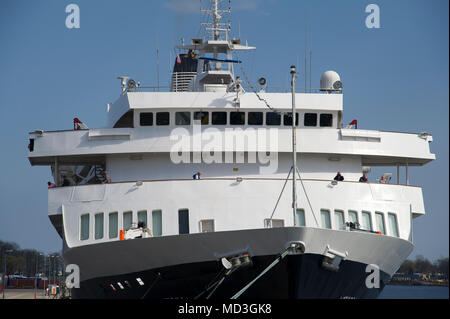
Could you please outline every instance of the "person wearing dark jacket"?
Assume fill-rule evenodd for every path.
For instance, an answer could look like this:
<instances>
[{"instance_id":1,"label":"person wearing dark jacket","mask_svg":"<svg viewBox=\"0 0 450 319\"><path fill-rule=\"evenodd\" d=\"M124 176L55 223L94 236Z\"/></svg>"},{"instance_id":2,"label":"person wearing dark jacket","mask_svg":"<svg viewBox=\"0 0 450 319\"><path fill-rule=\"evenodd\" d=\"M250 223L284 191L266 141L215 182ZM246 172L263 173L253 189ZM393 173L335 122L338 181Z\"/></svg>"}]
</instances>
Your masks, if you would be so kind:
<instances>
[{"instance_id":1,"label":"person wearing dark jacket","mask_svg":"<svg viewBox=\"0 0 450 319\"><path fill-rule=\"evenodd\" d=\"M343 181L344 179L344 178L339 171L336 176L334 178L335 181Z\"/></svg>"},{"instance_id":2,"label":"person wearing dark jacket","mask_svg":"<svg viewBox=\"0 0 450 319\"><path fill-rule=\"evenodd\" d=\"M363 173L363 175L364 176L360 177L359 182L368 182L368 180L366 174L367 173Z\"/></svg>"}]
</instances>

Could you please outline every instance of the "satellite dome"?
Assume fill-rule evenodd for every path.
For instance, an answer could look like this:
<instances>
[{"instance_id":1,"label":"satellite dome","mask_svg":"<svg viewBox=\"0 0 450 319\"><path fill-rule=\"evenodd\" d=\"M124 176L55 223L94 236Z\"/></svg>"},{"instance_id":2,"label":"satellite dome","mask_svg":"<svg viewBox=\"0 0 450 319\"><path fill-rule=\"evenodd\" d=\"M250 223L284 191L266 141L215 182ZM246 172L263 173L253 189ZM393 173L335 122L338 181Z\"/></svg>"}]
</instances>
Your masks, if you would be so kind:
<instances>
[{"instance_id":1,"label":"satellite dome","mask_svg":"<svg viewBox=\"0 0 450 319\"><path fill-rule=\"evenodd\" d=\"M329 70L323 73L320 79L320 90L323 91L340 91L342 88L342 83L338 74L334 71Z\"/></svg>"}]
</instances>

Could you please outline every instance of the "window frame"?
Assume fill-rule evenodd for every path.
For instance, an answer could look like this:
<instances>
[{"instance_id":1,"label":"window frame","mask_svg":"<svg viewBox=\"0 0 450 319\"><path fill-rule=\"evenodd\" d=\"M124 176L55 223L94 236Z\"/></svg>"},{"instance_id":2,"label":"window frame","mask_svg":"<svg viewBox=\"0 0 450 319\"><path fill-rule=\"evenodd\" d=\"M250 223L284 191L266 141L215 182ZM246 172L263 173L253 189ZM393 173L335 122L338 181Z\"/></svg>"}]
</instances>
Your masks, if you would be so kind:
<instances>
[{"instance_id":1,"label":"window frame","mask_svg":"<svg viewBox=\"0 0 450 319\"><path fill-rule=\"evenodd\" d=\"M332 113L320 113L319 116L319 127L333 127L333 119L334 117ZM331 116L330 123L329 121L330 125L322 125L323 121L326 121L321 118L324 116L329 116L327 115Z\"/></svg>"},{"instance_id":2,"label":"window frame","mask_svg":"<svg viewBox=\"0 0 450 319\"><path fill-rule=\"evenodd\" d=\"M139 115L139 125L142 127L153 126L154 124L154 116L153 112L140 112ZM146 124L142 124L143 120L143 115L147 115L150 114L151 116L151 124L147 125Z\"/></svg>"},{"instance_id":3,"label":"window frame","mask_svg":"<svg viewBox=\"0 0 450 319\"><path fill-rule=\"evenodd\" d=\"M155 120L155 126L169 126L170 124L170 112L166 111L161 111L159 112L154 112L156 113ZM163 122L167 124L159 124L159 115L163 115L162 114L166 115L166 113L168 117L167 119L167 123L165 122Z\"/></svg>"},{"instance_id":4,"label":"window frame","mask_svg":"<svg viewBox=\"0 0 450 319\"><path fill-rule=\"evenodd\" d=\"M400 238L400 231L398 221L397 214L392 212L388 212L388 222L389 226L391 226L390 218L389 217L392 216L394 217L395 221L395 226L396 234L391 234L392 227L390 227L389 228L389 235L393 236L391 237L396 237Z\"/></svg>"},{"instance_id":5,"label":"window frame","mask_svg":"<svg viewBox=\"0 0 450 319\"><path fill-rule=\"evenodd\" d=\"M384 213L379 211L375 211L375 223L377 228L376 231L380 231L381 233L381 234L385 235L387 234L386 230L386 225ZM383 225L382 226L383 229L381 230L378 229L378 223L377 216L381 216L382 220L381 220Z\"/></svg>"},{"instance_id":6,"label":"window frame","mask_svg":"<svg viewBox=\"0 0 450 319\"><path fill-rule=\"evenodd\" d=\"M264 125L264 117L265 119L264 113L266 112L258 111L253 111L251 112L247 112L247 125L257 126L261 126ZM260 123L258 122L260 124L254 123L250 123L250 114L260 114L261 116Z\"/></svg>"},{"instance_id":7,"label":"window frame","mask_svg":"<svg viewBox=\"0 0 450 319\"><path fill-rule=\"evenodd\" d=\"M232 125L244 125L246 124L246 120L247 116L246 117L246 112L238 111L231 111L233 112L229 112L229 124ZM244 115L242 124L240 120L239 123L232 123L232 118L233 114L235 115L239 114L243 114Z\"/></svg>"},{"instance_id":8,"label":"window frame","mask_svg":"<svg viewBox=\"0 0 450 319\"><path fill-rule=\"evenodd\" d=\"M228 117L228 115L226 111L214 111L212 112L211 113L211 125L227 125ZM218 118L222 120L221 122L217 123L217 120ZM218 117L213 117L216 115ZM224 119L224 123L223 121Z\"/></svg>"},{"instance_id":9,"label":"window frame","mask_svg":"<svg viewBox=\"0 0 450 319\"><path fill-rule=\"evenodd\" d=\"M180 126L187 126L191 125L192 121L192 112L188 111L176 111L175 114L175 125ZM179 123L179 119L178 117L180 113L184 114L188 113L189 115L188 119L188 123ZM183 121L187 119L183 117L179 118L183 120Z\"/></svg>"},{"instance_id":10,"label":"window frame","mask_svg":"<svg viewBox=\"0 0 450 319\"><path fill-rule=\"evenodd\" d=\"M105 222L104 214L103 212L99 212L94 214L94 238L95 240L99 240L104 238ZM97 216L101 216L101 237L97 237Z\"/></svg>"},{"instance_id":11,"label":"window frame","mask_svg":"<svg viewBox=\"0 0 450 319\"><path fill-rule=\"evenodd\" d=\"M119 234L119 215L117 211L113 211L115 212L110 212L108 215L108 238L111 239L118 238ZM112 237L111 234L111 218L114 214L115 215L117 219L116 223L117 225L115 231L115 236Z\"/></svg>"},{"instance_id":12,"label":"window frame","mask_svg":"<svg viewBox=\"0 0 450 319\"><path fill-rule=\"evenodd\" d=\"M365 220L364 219L363 216L367 214L369 217L369 227L370 225L369 229L361 228L364 230L366 230L373 231L374 227L373 229L372 213L370 211L362 210L361 213L361 217L362 215L361 221ZM361 223L361 227L363 226Z\"/></svg>"},{"instance_id":13,"label":"window frame","mask_svg":"<svg viewBox=\"0 0 450 319\"><path fill-rule=\"evenodd\" d=\"M90 215L89 213L85 213L85 214L80 215L80 235L79 237L80 241L90 240ZM86 217L87 215L87 232L86 230L87 237L85 238L83 238L83 217Z\"/></svg>"},{"instance_id":14,"label":"window frame","mask_svg":"<svg viewBox=\"0 0 450 319\"><path fill-rule=\"evenodd\" d=\"M200 121L201 125L209 125L210 123L210 117L211 119L210 112L208 111L196 111L194 112L193 113L193 121ZM196 118L196 115L201 113L202 115L203 116L199 119ZM207 119L207 123L203 123L205 116Z\"/></svg>"},{"instance_id":15,"label":"window frame","mask_svg":"<svg viewBox=\"0 0 450 319\"><path fill-rule=\"evenodd\" d=\"M329 209L320 209L321 223L321 227L324 229L333 229L333 222L331 217L331 213ZM328 213L327 214L330 226L331 227L325 227L327 226L323 225L323 221L322 217L324 212Z\"/></svg>"},{"instance_id":16,"label":"window frame","mask_svg":"<svg viewBox=\"0 0 450 319\"><path fill-rule=\"evenodd\" d=\"M338 230L344 230L346 225L345 213L344 210L339 209L335 209L334 212L334 219L336 226L335 224L335 229ZM338 226L340 225L337 225L337 216L339 213L342 217L342 225ZM339 228L337 227L339 226Z\"/></svg>"},{"instance_id":17,"label":"window frame","mask_svg":"<svg viewBox=\"0 0 450 319\"><path fill-rule=\"evenodd\" d=\"M133 211L129 210L127 211L123 211L122 216L122 228L125 232L126 231L132 228L133 224ZM130 215L131 217L130 227L128 228L125 227L125 215Z\"/></svg>"},{"instance_id":18,"label":"window frame","mask_svg":"<svg viewBox=\"0 0 450 319\"><path fill-rule=\"evenodd\" d=\"M308 113L304 113L303 120L304 118L303 122L303 126L306 127L317 127L318 123L318 118L317 113L313 113L309 112ZM308 126L306 122L307 120L307 116L309 116L310 115L315 115L315 125L312 125L308 124Z\"/></svg>"}]
</instances>

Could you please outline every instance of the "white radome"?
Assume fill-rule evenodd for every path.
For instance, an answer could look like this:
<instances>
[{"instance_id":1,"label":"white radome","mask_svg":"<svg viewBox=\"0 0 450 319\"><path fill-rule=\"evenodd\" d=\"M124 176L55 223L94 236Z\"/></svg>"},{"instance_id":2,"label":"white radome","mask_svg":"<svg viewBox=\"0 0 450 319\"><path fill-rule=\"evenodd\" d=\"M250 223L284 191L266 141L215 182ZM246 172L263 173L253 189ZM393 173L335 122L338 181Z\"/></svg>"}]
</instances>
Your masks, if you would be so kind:
<instances>
[{"instance_id":1,"label":"white radome","mask_svg":"<svg viewBox=\"0 0 450 319\"><path fill-rule=\"evenodd\" d=\"M342 82L341 82L339 74L337 72L329 70L323 73L320 80L320 89L324 91L333 90L341 90L342 88Z\"/></svg>"}]
</instances>

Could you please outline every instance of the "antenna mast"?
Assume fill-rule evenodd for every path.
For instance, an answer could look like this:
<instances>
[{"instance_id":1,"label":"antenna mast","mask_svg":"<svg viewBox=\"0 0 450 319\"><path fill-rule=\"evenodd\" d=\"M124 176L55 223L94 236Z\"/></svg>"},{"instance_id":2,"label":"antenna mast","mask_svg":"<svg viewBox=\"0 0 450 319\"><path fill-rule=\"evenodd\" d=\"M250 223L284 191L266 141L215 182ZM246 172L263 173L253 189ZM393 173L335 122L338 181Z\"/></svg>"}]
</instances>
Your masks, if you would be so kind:
<instances>
[{"instance_id":1,"label":"antenna mast","mask_svg":"<svg viewBox=\"0 0 450 319\"><path fill-rule=\"evenodd\" d=\"M200 9L201 12L204 12L212 15L213 19L213 22L202 23L200 24L206 26L206 30L211 32L211 39L216 40L220 40L221 36L221 32L225 32L225 39L228 40L228 32L231 27L230 23L219 23L222 18L221 14L231 14L231 6L229 5L227 9L220 8L223 0L210 0L212 5L212 9ZM232 2L229 0L229 4Z\"/></svg>"},{"instance_id":2,"label":"antenna mast","mask_svg":"<svg viewBox=\"0 0 450 319\"><path fill-rule=\"evenodd\" d=\"M296 68L292 64L290 73L291 75L292 102L292 145L293 149L292 160L293 184L292 196L293 222L294 226L296 226L296 217L297 203L296 182L296 175L297 171L296 158L297 154L296 147L296 117L295 108L296 110L295 101L295 86Z\"/></svg>"}]
</instances>

